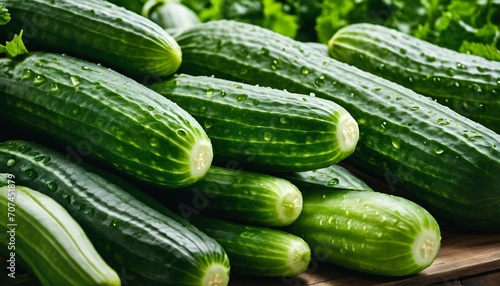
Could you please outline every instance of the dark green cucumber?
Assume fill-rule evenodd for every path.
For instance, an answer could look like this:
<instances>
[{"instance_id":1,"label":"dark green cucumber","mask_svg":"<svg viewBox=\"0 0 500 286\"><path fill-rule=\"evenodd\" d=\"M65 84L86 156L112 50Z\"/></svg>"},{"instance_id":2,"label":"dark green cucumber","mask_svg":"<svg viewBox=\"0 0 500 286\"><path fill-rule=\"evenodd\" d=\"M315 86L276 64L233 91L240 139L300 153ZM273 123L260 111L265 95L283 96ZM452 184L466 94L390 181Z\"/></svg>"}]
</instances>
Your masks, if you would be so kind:
<instances>
[{"instance_id":1,"label":"dark green cucumber","mask_svg":"<svg viewBox=\"0 0 500 286\"><path fill-rule=\"evenodd\" d=\"M302 210L302 195L295 185L284 179L259 173L212 166L203 179L187 187L172 190L172 195L167 199L177 201L177 209L185 219L189 220L194 215L213 216L237 222L263 226L283 226L288 225L296 219Z\"/></svg>"},{"instance_id":2,"label":"dark green cucumber","mask_svg":"<svg viewBox=\"0 0 500 286\"><path fill-rule=\"evenodd\" d=\"M38 191L16 184L15 176L9 173L8 185L0 188L0 205L4 219L0 225L2 247L8 250L7 268L13 269L13 277L15 279L16 259L22 258L29 268L43 285L121 285L120 277L101 257L80 226L63 207L51 198Z\"/></svg>"},{"instance_id":3,"label":"dark green cucumber","mask_svg":"<svg viewBox=\"0 0 500 286\"><path fill-rule=\"evenodd\" d=\"M304 192L304 209L298 219L285 230L301 237L309 244L314 256L318 259L358 271L385 276L404 276L417 273L429 267L436 257L440 249L441 237L439 225L431 214L422 207L407 199L377 192L349 191L331 191L327 189L323 191L317 191Z\"/></svg>"},{"instance_id":4,"label":"dark green cucumber","mask_svg":"<svg viewBox=\"0 0 500 286\"><path fill-rule=\"evenodd\" d=\"M347 26L339 30L328 42L329 54L334 58L407 87L421 94L428 96L449 107L459 113L480 123L500 134L500 62L493 61L477 56L460 53L452 50L443 48L396 30L380 25L361 23Z\"/></svg>"},{"instance_id":5,"label":"dark green cucumber","mask_svg":"<svg viewBox=\"0 0 500 286\"><path fill-rule=\"evenodd\" d=\"M232 273L239 273L253 275L263 276L286 277L295 276L305 272L309 265L311 258L311 250L306 242L302 238L281 230L270 228L240 224L231 222L224 220L198 216L193 216L191 222L198 228L209 236L216 240L225 250L231 262L231 269Z\"/></svg>"},{"instance_id":6,"label":"dark green cucumber","mask_svg":"<svg viewBox=\"0 0 500 286\"><path fill-rule=\"evenodd\" d=\"M212 143L215 161L220 165L235 164L254 169L278 171L304 171L329 166L347 158L354 150L359 139L357 123L345 109L331 101L288 92L211 77L180 75L148 86L153 90L163 95L183 108L202 124Z\"/></svg>"},{"instance_id":7,"label":"dark green cucumber","mask_svg":"<svg viewBox=\"0 0 500 286\"><path fill-rule=\"evenodd\" d=\"M334 190L342 190L365 191L373 191L371 187L366 184L363 180L355 175L344 167L336 164L327 167L309 171L288 173L286 174L282 174L282 177L289 181L296 186L302 191L331 189Z\"/></svg>"},{"instance_id":8,"label":"dark green cucumber","mask_svg":"<svg viewBox=\"0 0 500 286\"><path fill-rule=\"evenodd\" d=\"M63 55L41 52L32 52L24 57L12 60L6 58L0 59L0 110L3 116L19 124L30 127L57 141L65 147L68 155L78 161L87 156L91 156L141 180L160 185L171 187L187 186L204 176L212 161L212 149L210 141L202 127L195 119L179 106L142 85L118 73L87 61Z\"/></svg>"},{"instance_id":9,"label":"dark green cucumber","mask_svg":"<svg viewBox=\"0 0 500 286\"><path fill-rule=\"evenodd\" d=\"M67 54L101 63L105 66L115 69L127 75L138 79L170 75L177 70L182 60L182 53L176 41L158 25L146 18L138 14L106 1L98 0L75 1L69 0L0 0L0 5L5 5L11 15L11 21L0 30L1 37L5 37L12 31L24 30L23 39L26 44L47 50Z\"/></svg>"},{"instance_id":10,"label":"dark green cucumber","mask_svg":"<svg viewBox=\"0 0 500 286\"><path fill-rule=\"evenodd\" d=\"M127 283L143 285L209 285L218 281L222 285L226 285L229 278L229 262L223 249L215 240L211 239L183 219L165 208L151 207L148 201L143 199L145 194L131 185L117 180L108 180L108 175L94 167L89 172L85 163L77 164L67 159L63 154L34 143L23 141L8 141L0 143L0 172L14 174L17 183L37 190L49 196L62 205L81 226L106 262L125 277Z\"/></svg>"},{"instance_id":11,"label":"dark green cucumber","mask_svg":"<svg viewBox=\"0 0 500 286\"><path fill-rule=\"evenodd\" d=\"M307 45L262 28L248 24L221 20L202 24L178 34L176 38L185 56L182 70L187 73L206 73L300 93L308 94L312 92L318 97L331 100L343 106L359 124L360 138L354 153L345 161L358 169L370 171L375 176L387 179L391 187L398 186L407 190L436 214L444 216L464 227L487 231L500 231L500 185L497 180L500 173L500 135L432 100L399 85L336 60L322 55Z\"/></svg>"}]
</instances>

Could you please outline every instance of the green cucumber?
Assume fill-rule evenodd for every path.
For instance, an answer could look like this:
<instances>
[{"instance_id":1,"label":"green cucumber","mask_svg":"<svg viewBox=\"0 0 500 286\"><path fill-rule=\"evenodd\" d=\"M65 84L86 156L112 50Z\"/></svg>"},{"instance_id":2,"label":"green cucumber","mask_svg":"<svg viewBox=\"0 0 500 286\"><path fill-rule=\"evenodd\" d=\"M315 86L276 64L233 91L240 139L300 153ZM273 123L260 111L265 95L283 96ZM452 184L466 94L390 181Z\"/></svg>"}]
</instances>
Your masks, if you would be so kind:
<instances>
[{"instance_id":1,"label":"green cucumber","mask_svg":"<svg viewBox=\"0 0 500 286\"><path fill-rule=\"evenodd\" d=\"M14 269L10 271L15 279L16 259L20 258L36 276L42 285L121 285L120 277L101 257L80 226L63 207L51 198L35 190L17 184L15 176L9 173L8 185L0 188L0 207L3 211L4 219L0 225L3 248L8 249L7 269Z\"/></svg>"},{"instance_id":2,"label":"green cucumber","mask_svg":"<svg viewBox=\"0 0 500 286\"><path fill-rule=\"evenodd\" d=\"M396 30L380 25L361 23L347 26L335 33L328 43L329 54L334 58L407 87L423 95L428 96L449 107L459 113L480 123L498 133L500 132L500 63L477 56L465 54L438 46Z\"/></svg>"},{"instance_id":3,"label":"green cucumber","mask_svg":"<svg viewBox=\"0 0 500 286\"><path fill-rule=\"evenodd\" d=\"M288 225L296 219L302 210L302 195L295 185L284 179L260 173L212 166L203 179L187 187L172 190L172 195L167 198L177 202L177 210L187 221L194 215L201 215L217 217L237 222L262 226L283 226Z\"/></svg>"},{"instance_id":4,"label":"green cucumber","mask_svg":"<svg viewBox=\"0 0 500 286\"><path fill-rule=\"evenodd\" d=\"M138 79L171 75L177 70L182 60L182 52L173 37L156 24L145 17L109 2L100 0L73 1L69 0L0 0L0 5L4 5L9 11L11 15L11 21L0 30L0 35L4 37L8 35L10 31L24 30L23 39L27 45L34 46L55 52L64 53L96 62L130 76Z\"/></svg>"},{"instance_id":5,"label":"green cucumber","mask_svg":"<svg viewBox=\"0 0 500 286\"><path fill-rule=\"evenodd\" d=\"M229 277L229 263L226 253L220 245L183 219L166 208L152 207L149 203L153 200L131 184L116 179L110 180L112 176L83 162L79 164L71 161L61 153L32 142L10 140L0 143L0 173L14 174L17 185L23 185L37 190L49 196L63 206L80 225L105 261L119 273L125 276L126 282L133 284L166 285L209 285L218 282L214 285L227 285Z\"/></svg>"},{"instance_id":6,"label":"green cucumber","mask_svg":"<svg viewBox=\"0 0 500 286\"><path fill-rule=\"evenodd\" d=\"M225 220L198 216L193 216L190 221L203 232L217 241L225 250L231 262L231 269L232 273L237 273L262 276L285 277L295 276L305 272L309 265L311 258L311 250L306 242L302 238L281 230L266 227L254 226L230 222Z\"/></svg>"},{"instance_id":7,"label":"green cucumber","mask_svg":"<svg viewBox=\"0 0 500 286\"><path fill-rule=\"evenodd\" d=\"M431 265L439 252L441 241L440 227L432 215L422 207L409 200L383 193L358 191L333 191L327 190L304 192L304 206L303 211L297 220L289 226L286 230L304 239L309 245L316 259L366 273L387 276L404 276L418 273Z\"/></svg>"},{"instance_id":8,"label":"green cucumber","mask_svg":"<svg viewBox=\"0 0 500 286\"><path fill-rule=\"evenodd\" d=\"M298 94L294 94L283 91L210 77L200 76L192 76L183 74L148 86L177 104L193 116L204 128L212 143L214 154L214 160L218 165L237 164L246 168L279 171L304 171L329 166L347 158L354 150L359 139L357 123L344 108L330 101Z\"/></svg>"},{"instance_id":9,"label":"green cucumber","mask_svg":"<svg viewBox=\"0 0 500 286\"><path fill-rule=\"evenodd\" d=\"M386 178L390 187L400 187L405 189L435 214L443 216L466 228L487 231L500 231L500 185L497 178L500 173L500 135L432 100L394 83L322 55L307 45L254 25L222 20L200 24L195 28L186 30L175 37L186 56L180 71L195 74L208 74L305 94L313 93L318 97L331 100L344 107L359 124L360 139L353 154L345 161L356 168L369 172L377 178Z\"/></svg>"},{"instance_id":10,"label":"green cucumber","mask_svg":"<svg viewBox=\"0 0 500 286\"><path fill-rule=\"evenodd\" d=\"M327 167L309 171L282 174L282 177L289 181L296 186L302 191L331 189L334 190L342 190L365 191L372 191L374 190L361 179L344 167L336 164Z\"/></svg>"},{"instance_id":11,"label":"green cucumber","mask_svg":"<svg viewBox=\"0 0 500 286\"><path fill-rule=\"evenodd\" d=\"M210 140L201 126L195 119L179 106L140 84L118 73L98 65L74 57L44 52L33 52L19 59L0 58L0 110L3 117L36 130L64 146L69 156L80 162L84 156L90 156L131 176L150 183L171 187L186 186L203 177L210 165L213 155Z\"/></svg>"},{"instance_id":12,"label":"green cucumber","mask_svg":"<svg viewBox=\"0 0 500 286\"><path fill-rule=\"evenodd\" d=\"M192 10L183 4L174 0L166 0L152 6L149 11L145 11L150 19L166 30L168 33L173 35L177 31L183 29L188 28L201 23L201 22L197 14Z\"/></svg>"}]
</instances>

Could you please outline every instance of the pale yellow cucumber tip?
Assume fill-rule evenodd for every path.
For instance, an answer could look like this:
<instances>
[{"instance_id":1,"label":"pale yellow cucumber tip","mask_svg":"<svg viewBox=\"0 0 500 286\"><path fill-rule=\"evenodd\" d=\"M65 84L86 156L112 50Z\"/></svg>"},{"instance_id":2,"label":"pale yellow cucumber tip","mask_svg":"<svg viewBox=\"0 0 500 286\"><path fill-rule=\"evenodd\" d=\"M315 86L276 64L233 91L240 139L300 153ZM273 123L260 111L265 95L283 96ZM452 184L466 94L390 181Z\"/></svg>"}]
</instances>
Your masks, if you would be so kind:
<instances>
[{"instance_id":1,"label":"pale yellow cucumber tip","mask_svg":"<svg viewBox=\"0 0 500 286\"><path fill-rule=\"evenodd\" d=\"M359 137L359 131L358 124L354 118L348 113L342 116L339 121L337 128L337 137L339 144L340 149L343 151L353 151L358 143Z\"/></svg>"},{"instance_id":2,"label":"pale yellow cucumber tip","mask_svg":"<svg viewBox=\"0 0 500 286\"><path fill-rule=\"evenodd\" d=\"M226 266L219 264L214 264L209 267L205 273L205 275L203 278L202 286L224 286L228 285L229 281L229 270Z\"/></svg>"},{"instance_id":3,"label":"pale yellow cucumber tip","mask_svg":"<svg viewBox=\"0 0 500 286\"><path fill-rule=\"evenodd\" d=\"M191 150L191 159L190 170L192 177L197 179L204 177L210 167L212 163L213 157L213 151L211 142L208 139L198 140Z\"/></svg>"}]
</instances>

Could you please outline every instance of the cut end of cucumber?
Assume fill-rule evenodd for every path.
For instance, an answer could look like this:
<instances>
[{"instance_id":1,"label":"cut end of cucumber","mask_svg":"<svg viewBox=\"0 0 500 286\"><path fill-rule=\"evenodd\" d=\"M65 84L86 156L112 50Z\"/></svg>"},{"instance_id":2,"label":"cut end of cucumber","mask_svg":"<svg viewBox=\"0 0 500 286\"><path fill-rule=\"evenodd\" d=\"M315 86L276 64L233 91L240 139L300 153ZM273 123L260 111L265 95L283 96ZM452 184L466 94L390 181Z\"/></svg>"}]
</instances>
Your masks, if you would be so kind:
<instances>
[{"instance_id":1,"label":"cut end of cucumber","mask_svg":"<svg viewBox=\"0 0 500 286\"><path fill-rule=\"evenodd\" d=\"M205 286L224 286L228 285L229 281L229 270L225 265L219 264L212 264L206 271L201 285Z\"/></svg>"},{"instance_id":2,"label":"cut end of cucumber","mask_svg":"<svg viewBox=\"0 0 500 286\"><path fill-rule=\"evenodd\" d=\"M432 264L436 257L439 251L441 238L438 231L430 230L424 231L416 238L412 247L413 252L413 256L416 264L421 266L422 269L426 268Z\"/></svg>"},{"instance_id":3,"label":"cut end of cucumber","mask_svg":"<svg viewBox=\"0 0 500 286\"><path fill-rule=\"evenodd\" d=\"M339 144L340 149L345 152L352 153L356 146L359 139L359 130L358 125L355 119L348 113L342 115L337 126L337 137Z\"/></svg>"},{"instance_id":4,"label":"cut end of cucumber","mask_svg":"<svg viewBox=\"0 0 500 286\"><path fill-rule=\"evenodd\" d=\"M289 257L289 272L284 274L284 276L295 276L300 274L306 271L309 265L311 258L311 251L309 246L306 242L301 239L297 240L290 246Z\"/></svg>"},{"instance_id":5,"label":"cut end of cucumber","mask_svg":"<svg viewBox=\"0 0 500 286\"><path fill-rule=\"evenodd\" d=\"M199 139L193 147L190 154L191 158L190 170L192 177L196 179L200 179L204 177L211 165L213 158L213 151L211 142L207 139Z\"/></svg>"},{"instance_id":6,"label":"cut end of cucumber","mask_svg":"<svg viewBox=\"0 0 500 286\"><path fill-rule=\"evenodd\" d=\"M278 208L280 217L282 221L282 227L290 224L297 219L301 212L303 207L303 199L301 194L298 190L295 192L289 192L283 196Z\"/></svg>"}]
</instances>

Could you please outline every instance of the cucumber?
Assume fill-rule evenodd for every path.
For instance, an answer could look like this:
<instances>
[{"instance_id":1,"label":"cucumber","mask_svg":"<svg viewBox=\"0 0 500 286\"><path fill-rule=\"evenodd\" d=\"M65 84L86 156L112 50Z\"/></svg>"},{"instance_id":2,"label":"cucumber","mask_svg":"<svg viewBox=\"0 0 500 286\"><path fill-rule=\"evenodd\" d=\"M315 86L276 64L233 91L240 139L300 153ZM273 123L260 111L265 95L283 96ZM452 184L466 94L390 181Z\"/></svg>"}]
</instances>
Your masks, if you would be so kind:
<instances>
[{"instance_id":1,"label":"cucumber","mask_svg":"<svg viewBox=\"0 0 500 286\"><path fill-rule=\"evenodd\" d=\"M9 276L15 278L16 259L21 259L36 276L42 285L121 285L120 277L101 257L80 226L63 207L51 198L35 190L17 184L15 176L8 173L8 185L0 188L0 204L4 219L0 225L2 247L8 252L7 269L12 269Z\"/></svg>"},{"instance_id":2,"label":"cucumber","mask_svg":"<svg viewBox=\"0 0 500 286\"><path fill-rule=\"evenodd\" d=\"M325 167L343 160L353 152L359 139L357 123L344 108L330 101L298 94L211 77L201 76L180 75L164 81L152 84L149 87L176 103L201 123L212 142L215 162L219 165L237 164L244 168L251 169L281 171L302 171Z\"/></svg>"},{"instance_id":3,"label":"cucumber","mask_svg":"<svg viewBox=\"0 0 500 286\"><path fill-rule=\"evenodd\" d=\"M32 52L24 57L12 60L7 58L0 59L0 107L0 111L5 118L33 129L63 146L71 158L78 162L89 156L124 173L146 182L169 187L177 187L189 185L204 176L211 163L213 154L210 140L201 126L191 115L174 103L131 79L111 70L84 60L68 56L44 52Z\"/></svg>"},{"instance_id":4,"label":"cucumber","mask_svg":"<svg viewBox=\"0 0 500 286\"><path fill-rule=\"evenodd\" d=\"M152 207L149 203L152 199L133 185L122 180L108 179L113 176L83 162L78 164L69 160L63 154L33 142L11 140L0 143L0 173L14 174L17 185L23 185L37 190L49 196L63 206L68 212L81 226L97 250L110 266L125 277L125 282L132 284L147 285L209 285L216 282L220 285L227 285L229 277L229 263L226 253L220 245L183 219L166 208Z\"/></svg>"},{"instance_id":5,"label":"cucumber","mask_svg":"<svg viewBox=\"0 0 500 286\"><path fill-rule=\"evenodd\" d=\"M289 277L298 275L306 271L311 259L311 250L306 242L301 238L284 231L276 229L235 223L220 219L211 218L200 216L193 216L191 222L202 231L220 243L226 251L231 262L231 269L232 273L237 273L262 276L283 277Z\"/></svg>"},{"instance_id":6,"label":"cucumber","mask_svg":"<svg viewBox=\"0 0 500 286\"><path fill-rule=\"evenodd\" d=\"M438 46L396 30L380 25L361 23L347 26L341 29L332 36L328 43L329 54L334 58L407 87L423 95L428 96L449 107L459 113L476 121L500 134L500 63L477 56L461 53Z\"/></svg>"},{"instance_id":7,"label":"cucumber","mask_svg":"<svg viewBox=\"0 0 500 286\"><path fill-rule=\"evenodd\" d=\"M9 11L11 15L11 21L0 29L0 36L5 37L12 31L24 30L23 39L26 44L54 52L64 53L100 63L107 67L112 68L128 76L142 80L171 75L178 69L182 60L182 52L173 37L152 21L138 14L109 2L100 0L73 1L69 0L0 0L0 5L4 5Z\"/></svg>"},{"instance_id":8,"label":"cucumber","mask_svg":"<svg viewBox=\"0 0 500 286\"><path fill-rule=\"evenodd\" d=\"M289 181L296 186L302 191L317 190L327 190L325 189L340 190L365 191L372 191L374 190L361 179L344 167L336 164L327 167L310 171L287 173L282 175L283 178Z\"/></svg>"},{"instance_id":9,"label":"cucumber","mask_svg":"<svg viewBox=\"0 0 500 286\"><path fill-rule=\"evenodd\" d=\"M263 226L283 226L288 225L296 219L302 210L302 195L295 185L284 179L260 173L212 166L203 179L187 187L172 190L172 195L167 198L176 202L177 211L188 221L194 215L202 215L216 217L242 223Z\"/></svg>"},{"instance_id":10,"label":"cucumber","mask_svg":"<svg viewBox=\"0 0 500 286\"><path fill-rule=\"evenodd\" d=\"M201 24L194 28L186 30L175 36L186 57L180 71L193 74L211 73L216 76L237 79L248 83L284 89L293 92L308 94L313 93L318 97L331 100L344 107L358 123L360 134L356 150L345 162L378 178L386 179L390 187L399 187L406 190L435 215L444 216L463 228L487 231L500 231L500 185L497 178L500 173L500 135L432 100L399 85L336 60L322 55L305 44L282 36L276 33L253 25L231 21L221 20Z\"/></svg>"},{"instance_id":11,"label":"cucumber","mask_svg":"<svg viewBox=\"0 0 500 286\"><path fill-rule=\"evenodd\" d=\"M385 276L404 276L417 273L429 267L435 259L439 251L441 242L441 235L439 225L432 215L422 207L411 201L403 198L377 192L316 190L304 193L304 210L296 221L285 229L289 232L303 238L311 248L316 259L338 265L361 272Z\"/></svg>"},{"instance_id":12,"label":"cucumber","mask_svg":"<svg viewBox=\"0 0 500 286\"><path fill-rule=\"evenodd\" d=\"M166 0L166 1L158 3L150 8L149 11L143 11L143 13L147 13L149 19L156 23L167 31L171 35L175 34L175 32L185 28L188 28L201 23L201 21L196 13L182 3L178 2L174 0Z\"/></svg>"}]
</instances>

